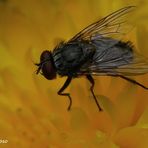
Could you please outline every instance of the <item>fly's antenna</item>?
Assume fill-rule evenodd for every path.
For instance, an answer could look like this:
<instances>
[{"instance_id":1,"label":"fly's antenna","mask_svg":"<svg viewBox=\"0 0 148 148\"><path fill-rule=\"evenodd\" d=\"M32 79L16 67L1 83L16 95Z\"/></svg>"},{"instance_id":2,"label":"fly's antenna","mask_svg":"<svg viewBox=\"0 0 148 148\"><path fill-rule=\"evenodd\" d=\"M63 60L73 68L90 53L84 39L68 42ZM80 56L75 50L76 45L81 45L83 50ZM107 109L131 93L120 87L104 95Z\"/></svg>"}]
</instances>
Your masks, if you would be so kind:
<instances>
[{"instance_id":1,"label":"fly's antenna","mask_svg":"<svg viewBox=\"0 0 148 148\"><path fill-rule=\"evenodd\" d=\"M36 74L38 74L42 68L42 66L50 60L51 59L47 59L39 63L34 63L37 67L38 65L38 69L36 70ZM41 72L41 74L42 74L42 73Z\"/></svg>"},{"instance_id":2,"label":"fly's antenna","mask_svg":"<svg viewBox=\"0 0 148 148\"><path fill-rule=\"evenodd\" d=\"M42 66L42 63L34 63L37 67L38 65L38 70L37 68L36 73L37 75L40 71Z\"/></svg>"}]
</instances>

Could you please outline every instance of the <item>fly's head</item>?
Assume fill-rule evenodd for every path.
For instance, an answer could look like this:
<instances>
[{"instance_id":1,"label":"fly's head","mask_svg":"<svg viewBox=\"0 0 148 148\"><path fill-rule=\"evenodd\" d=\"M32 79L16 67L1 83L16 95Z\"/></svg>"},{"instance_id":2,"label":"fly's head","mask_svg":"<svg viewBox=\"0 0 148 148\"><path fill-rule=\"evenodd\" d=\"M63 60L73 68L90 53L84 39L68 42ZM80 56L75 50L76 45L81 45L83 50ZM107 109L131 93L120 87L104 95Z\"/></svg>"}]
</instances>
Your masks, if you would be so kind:
<instances>
[{"instance_id":1,"label":"fly's head","mask_svg":"<svg viewBox=\"0 0 148 148\"><path fill-rule=\"evenodd\" d=\"M37 67L38 65L38 68L36 72L36 74L40 73L41 70L41 73L46 79L51 80L56 78L56 70L54 66L53 58L52 57L52 53L50 51L44 50L46 51L43 51L40 57L40 63L35 64Z\"/></svg>"}]
</instances>

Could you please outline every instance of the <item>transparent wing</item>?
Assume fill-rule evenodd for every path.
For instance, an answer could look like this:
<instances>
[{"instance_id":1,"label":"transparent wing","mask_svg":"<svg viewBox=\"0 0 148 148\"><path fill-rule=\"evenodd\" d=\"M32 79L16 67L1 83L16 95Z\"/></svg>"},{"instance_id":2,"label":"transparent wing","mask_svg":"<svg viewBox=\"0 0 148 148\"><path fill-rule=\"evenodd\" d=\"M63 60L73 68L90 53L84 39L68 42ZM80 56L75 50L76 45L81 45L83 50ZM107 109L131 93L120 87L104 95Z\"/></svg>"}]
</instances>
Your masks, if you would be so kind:
<instances>
[{"instance_id":1,"label":"transparent wing","mask_svg":"<svg viewBox=\"0 0 148 148\"><path fill-rule=\"evenodd\" d=\"M118 75L131 76L144 74L148 73L148 58L146 58L142 56L137 53L132 54L134 55L129 54L124 57L125 56L121 56L113 58L112 59L108 58L108 60L101 62L95 62L87 63L87 66L83 65L83 66L78 73L78 74L82 75L83 74L102 75Z\"/></svg>"},{"instance_id":2,"label":"transparent wing","mask_svg":"<svg viewBox=\"0 0 148 148\"><path fill-rule=\"evenodd\" d=\"M139 75L148 73L148 58L146 58L141 55L137 53L134 53L134 58L132 62L127 65L122 66L117 68L116 71L116 73L124 75Z\"/></svg>"},{"instance_id":3,"label":"transparent wing","mask_svg":"<svg viewBox=\"0 0 148 148\"><path fill-rule=\"evenodd\" d=\"M68 41L70 42L87 40L90 41L91 45L96 48L96 52L93 58L89 61L88 61L83 65L82 66L78 72L78 75L88 74L97 75L138 75L148 73L148 59L141 56L133 51L133 47L130 47L130 45L126 45L126 43L121 42L123 44L120 44L120 41L133 27L133 26L130 22L131 16L130 16L135 9L137 7L133 6L129 6L120 9L114 12L100 20L90 25L77 34L71 39Z\"/></svg>"},{"instance_id":4,"label":"transparent wing","mask_svg":"<svg viewBox=\"0 0 148 148\"><path fill-rule=\"evenodd\" d=\"M90 41L100 39L103 37L112 38L119 40L123 37L123 35L127 34L133 27L130 22L130 15L133 10L135 10L136 7L134 6L129 6L120 9L107 16L96 22L90 25L77 34L71 39L70 38L69 42L79 40L88 40Z\"/></svg>"}]
</instances>

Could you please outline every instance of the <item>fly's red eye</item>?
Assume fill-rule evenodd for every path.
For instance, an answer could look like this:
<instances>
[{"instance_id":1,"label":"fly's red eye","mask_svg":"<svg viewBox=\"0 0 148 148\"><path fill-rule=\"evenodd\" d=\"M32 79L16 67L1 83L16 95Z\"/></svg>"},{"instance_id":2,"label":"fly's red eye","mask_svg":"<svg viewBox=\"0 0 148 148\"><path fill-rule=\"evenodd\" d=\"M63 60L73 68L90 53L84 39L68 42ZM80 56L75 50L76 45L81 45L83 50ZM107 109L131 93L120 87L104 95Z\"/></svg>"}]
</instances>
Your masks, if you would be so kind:
<instances>
[{"instance_id":1,"label":"fly's red eye","mask_svg":"<svg viewBox=\"0 0 148 148\"><path fill-rule=\"evenodd\" d=\"M53 66L51 61L47 61L47 62L43 64L42 69L43 76L48 79L51 80L55 78L56 78L56 74L54 66Z\"/></svg>"},{"instance_id":2,"label":"fly's red eye","mask_svg":"<svg viewBox=\"0 0 148 148\"><path fill-rule=\"evenodd\" d=\"M44 50L46 51L43 51L40 57L40 64L38 64L39 68L38 67L37 73L39 73L40 69L42 71L42 75L46 78L50 80L54 79L55 77L56 79L56 72L52 58L52 53L50 51Z\"/></svg>"}]
</instances>

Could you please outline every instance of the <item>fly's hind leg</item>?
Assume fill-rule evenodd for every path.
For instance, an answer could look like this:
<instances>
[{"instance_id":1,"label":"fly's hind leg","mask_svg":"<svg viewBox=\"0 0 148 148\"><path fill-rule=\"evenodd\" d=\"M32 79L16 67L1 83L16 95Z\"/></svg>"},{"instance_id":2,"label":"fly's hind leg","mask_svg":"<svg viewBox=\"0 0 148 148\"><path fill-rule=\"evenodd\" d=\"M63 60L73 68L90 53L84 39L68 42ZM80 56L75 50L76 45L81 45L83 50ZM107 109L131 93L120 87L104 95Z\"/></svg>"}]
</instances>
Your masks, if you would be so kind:
<instances>
[{"instance_id":1,"label":"fly's hind leg","mask_svg":"<svg viewBox=\"0 0 148 148\"><path fill-rule=\"evenodd\" d=\"M148 90L148 87L145 86L134 80L124 76L120 75L118 75L119 77L128 81L141 87L147 90Z\"/></svg>"},{"instance_id":2,"label":"fly's hind leg","mask_svg":"<svg viewBox=\"0 0 148 148\"><path fill-rule=\"evenodd\" d=\"M68 77L64 84L58 92L58 95L65 96L67 96L68 97L70 102L68 107L67 110L69 111L71 107L72 103L72 99L69 93L63 93L63 91L67 88L70 83L72 79L72 77Z\"/></svg>"},{"instance_id":3,"label":"fly's hind leg","mask_svg":"<svg viewBox=\"0 0 148 148\"><path fill-rule=\"evenodd\" d=\"M90 75L88 75L86 76L89 81L91 84L90 90L97 105L99 109L99 111L102 111L102 109L99 104L93 90L94 88L95 82L92 76Z\"/></svg>"}]
</instances>

